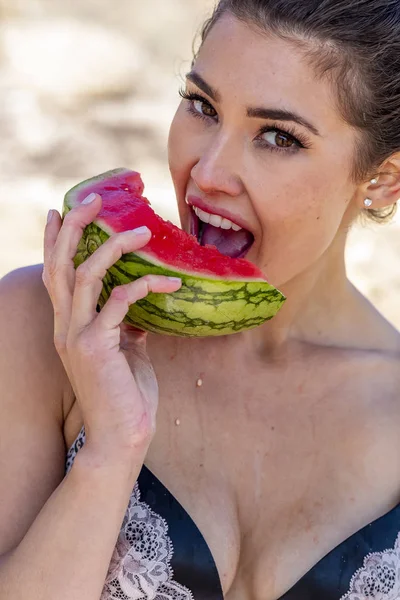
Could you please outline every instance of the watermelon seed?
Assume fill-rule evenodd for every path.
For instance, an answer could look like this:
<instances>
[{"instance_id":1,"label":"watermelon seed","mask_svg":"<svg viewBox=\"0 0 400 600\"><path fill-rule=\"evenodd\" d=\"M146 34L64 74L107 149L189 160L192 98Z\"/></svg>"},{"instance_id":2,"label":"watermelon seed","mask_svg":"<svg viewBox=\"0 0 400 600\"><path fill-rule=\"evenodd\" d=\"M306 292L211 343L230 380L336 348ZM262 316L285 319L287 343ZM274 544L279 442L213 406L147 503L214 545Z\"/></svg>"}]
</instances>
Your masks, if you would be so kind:
<instances>
[{"instance_id":1,"label":"watermelon seed","mask_svg":"<svg viewBox=\"0 0 400 600\"><path fill-rule=\"evenodd\" d=\"M199 378L196 383L197 388L198 387L201 387L203 383L202 379Z\"/></svg>"},{"instance_id":2,"label":"watermelon seed","mask_svg":"<svg viewBox=\"0 0 400 600\"><path fill-rule=\"evenodd\" d=\"M175 425L178 426L180 425L180 419L176 419L175 421Z\"/></svg>"}]
</instances>

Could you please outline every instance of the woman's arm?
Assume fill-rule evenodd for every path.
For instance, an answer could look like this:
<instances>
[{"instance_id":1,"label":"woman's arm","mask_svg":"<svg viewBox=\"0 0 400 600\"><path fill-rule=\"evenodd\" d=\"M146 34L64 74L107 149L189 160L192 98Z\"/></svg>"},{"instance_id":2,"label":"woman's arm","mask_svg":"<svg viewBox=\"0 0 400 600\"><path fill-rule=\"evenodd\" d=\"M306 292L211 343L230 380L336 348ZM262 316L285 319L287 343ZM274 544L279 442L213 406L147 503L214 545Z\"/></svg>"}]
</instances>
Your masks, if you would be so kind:
<instances>
[{"instance_id":1,"label":"woman's arm","mask_svg":"<svg viewBox=\"0 0 400 600\"><path fill-rule=\"evenodd\" d=\"M134 483L139 473L144 456L138 456L136 470L126 466L131 463L122 456L118 465L103 460L99 461L83 448L76 457L70 472L52 494L26 533L19 545L6 556L0 565L0 600L21 600L29 595L29 600L99 600L113 551Z\"/></svg>"},{"instance_id":2,"label":"woman's arm","mask_svg":"<svg viewBox=\"0 0 400 600\"><path fill-rule=\"evenodd\" d=\"M138 450L136 457L111 454L108 461L105 452L100 459L86 447L81 449L68 476L64 479L65 448L62 432L62 395L68 380L52 343L53 328L51 304L41 280L42 268L38 266L17 270L0 281L0 446L0 474L1 490L0 515L0 600L20 600L29 596L29 600L99 600L109 564L132 489L144 459L144 451Z\"/></svg>"},{"instance_id":3,"label":"woman's arm","mask_svg":"<svg viewBox=\"0 0 400 600\"><path fill-rule=\"evenodd\" d=\"M98 600L101 592L129 498L154 434L158 401L158 384L146 350L146 334L128 328L122 323L130 305L152 293L168 293L178 290L182 281L155 275L147 275L127 284L115 287L99 314L96 309L106 271L125 253L138 250L149 242L152 233L145 227L112 235L85 261L75 270L73 260L85 227L94 220L102 205L101 197L93 194L70 211L63 220L56 210L46 224L44 239L44 269L41 277L51 302L39 309L44 291L33 294L20 275L12 274L1 281L0 290L2 345L0 371L0 434L9 438L12 450L0 468L0 479L9 483L1 499L0 533L17 514L14 502L23 512L22 523L1 543L0 598L7 600L21 600L29 595L30 600L68 600L73 599ZM58 354L73 389L85 425L86 441L66 479L62 480L61 432L64 415L51 405L52 394L58 395L54 351ZM55 351L50 349L50 329ZM36 510L24 508L33 502ZM54 474L47 482L47 470ZM53 328L47 324L52 315Z\"/></svg>"}]
</instances>

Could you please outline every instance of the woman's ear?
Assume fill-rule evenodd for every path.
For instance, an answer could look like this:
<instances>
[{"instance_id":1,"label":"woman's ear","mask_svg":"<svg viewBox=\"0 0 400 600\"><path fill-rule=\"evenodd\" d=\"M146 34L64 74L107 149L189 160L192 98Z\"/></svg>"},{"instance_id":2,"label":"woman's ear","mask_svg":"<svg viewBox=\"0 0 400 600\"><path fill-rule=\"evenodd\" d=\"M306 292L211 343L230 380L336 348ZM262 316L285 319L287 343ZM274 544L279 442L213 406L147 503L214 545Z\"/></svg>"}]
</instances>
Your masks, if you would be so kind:
<instances>
[{"instance_id":1,"label":"woman's ear","mask_svg":"<svg viewBox=\"0 0 400 600\"><path fill-rule=\"evenodd\" d=\"M400 198L400 151L387 158L381 166L370 182L362 187L360 201L364 208L370 206L375 209L388 207L396 203ZM370 200L372 203L365 203L365 200Z\"/></svg>"}]
</instances>

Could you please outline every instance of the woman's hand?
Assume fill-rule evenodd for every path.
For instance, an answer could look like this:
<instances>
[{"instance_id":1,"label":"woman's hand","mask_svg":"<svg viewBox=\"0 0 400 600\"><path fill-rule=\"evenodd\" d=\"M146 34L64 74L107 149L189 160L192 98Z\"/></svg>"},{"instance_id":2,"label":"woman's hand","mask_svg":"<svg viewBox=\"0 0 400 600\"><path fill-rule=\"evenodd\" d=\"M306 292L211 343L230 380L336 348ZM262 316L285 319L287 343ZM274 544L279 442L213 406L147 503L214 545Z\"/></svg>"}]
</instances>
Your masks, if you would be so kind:
<instances>
[{"instance_id":1,"label":"woman's hand","mask_svg":"<svg viewBox=\"0 0 400 600\"><path fill-rule=\"evenodd\" d=\"M161 276L148 275L128 284L115 287L100 313L95 312L106 272L123 254L137 250L146 245L151 237L151 233L146 227L113 235L75 270L73 260L85 227L94 220L101 207L101 198L96 194L92 202L75 207L66 215L63 224L58 211L52 211L52 217L46 226L44 240L44 261L43 280L51 299L54 310L54 342L72 385L83 416L87 440L86 444L101 454L113 452L120 455L124 448L130 452L133 448L142 447L147 448L154 434L158 396L158 388L155 375L146 351L146 333L138 331L122 323L130 304L145 297L150 291L169 293L179 289L182 281Z\"/></svg>"}]
</instances>

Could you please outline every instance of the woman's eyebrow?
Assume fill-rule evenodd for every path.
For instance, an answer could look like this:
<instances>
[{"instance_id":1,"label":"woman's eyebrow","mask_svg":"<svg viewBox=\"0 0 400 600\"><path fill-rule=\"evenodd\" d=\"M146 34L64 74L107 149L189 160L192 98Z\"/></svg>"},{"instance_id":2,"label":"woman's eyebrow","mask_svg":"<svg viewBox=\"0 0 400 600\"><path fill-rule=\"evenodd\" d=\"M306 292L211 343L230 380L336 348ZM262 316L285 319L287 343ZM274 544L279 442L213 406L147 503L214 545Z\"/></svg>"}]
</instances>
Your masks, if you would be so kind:
<instances>
[{"instance_id":1,"label":"woman's eyebrow","mask_svg":"<svg viewBox=\"0 0 400 600\"><path fill-rule=\"evenodd\" d=\"M270 119L275 120L295 122L307 128L316 136L322 136L315 126L303 117L291 111L277 108L265 108L261 107L257 108L248 107L247 110L247 116L251 118ZM220 102L221 97L218 91L207 83L198 73L193 70L186 75L186 78L194 84L216 102Z\"/></svg>"},{"instance_id":2,"label":"woman's eyebrow","mask_svg":"<svg viewBox=\"0 0 400 600\"><path fill-rule=\"evenodd\" d=\"M283 109L273 108L263 108L247 108L247 116L255 118L268 119L284 121L292 121L297 123L305 127L311 131L314 135L322 137L317 128L311 123L304 118L297 114L291 111Z\"/></svg>"},{"instance_id":3,"label":"woman's eyebrow","mask_svg":"<svg viewBox=\"0 0 400 600\"><path fill-rule=\"evenodd\" d=\"M219 102L221 98L219 92L208 84L205 81L199 74L192 70L192 71L187 74L186 77L189 80L216 102Z\"/></svg>"}]
</instances>

